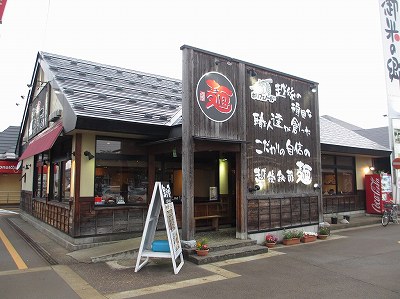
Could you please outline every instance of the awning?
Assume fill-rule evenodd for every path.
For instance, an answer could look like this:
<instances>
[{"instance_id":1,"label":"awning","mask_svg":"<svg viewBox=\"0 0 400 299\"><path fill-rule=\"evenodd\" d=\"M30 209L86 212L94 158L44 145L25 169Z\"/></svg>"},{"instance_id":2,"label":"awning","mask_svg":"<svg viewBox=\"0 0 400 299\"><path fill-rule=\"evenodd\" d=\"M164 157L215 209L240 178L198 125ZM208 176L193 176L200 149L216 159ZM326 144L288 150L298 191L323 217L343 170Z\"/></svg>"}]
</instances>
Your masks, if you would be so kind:
<instances>
[{"instance_id":1,"label":"awning","mask_svg":"<svg viewBox=\"0 0 400 299\"><path fill-rule=\"evenodd\" d=\"M42 132L32 140L30 141L28 146L19 159L19 160L23 160L27 158L48 150L51 148L62 131L63 129L62 123L61 121L57 123L52 127L47 129Z\"/></svg>"}]
</instances>

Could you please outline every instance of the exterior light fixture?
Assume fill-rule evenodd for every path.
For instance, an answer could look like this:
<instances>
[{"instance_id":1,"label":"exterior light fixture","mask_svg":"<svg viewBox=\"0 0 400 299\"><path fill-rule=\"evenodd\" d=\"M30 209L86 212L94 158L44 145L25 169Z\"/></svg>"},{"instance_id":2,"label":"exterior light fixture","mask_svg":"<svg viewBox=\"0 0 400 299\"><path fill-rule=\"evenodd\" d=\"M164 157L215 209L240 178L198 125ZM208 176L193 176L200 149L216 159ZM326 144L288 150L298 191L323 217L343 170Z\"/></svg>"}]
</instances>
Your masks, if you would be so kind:
<instances>
[{"instance_id":1,"label":"exterior light fixture","mask_svg":"<svg viewBox=\"0 0 400 299\"><path fill-rule=\"evenodd\" d=\"M317 183L316 183L313 185L314 191L320 190L318 189L321 189L320 185Z\"/></svg>"},{"instance_id":2,"label":"exterior light fixture","mask_svg":"<svg viewBox=\"0 0 400 299\"><path fill-rule=\"evenodd\" d=\"M253 186L255 187L251 187L247 190L251 193L252 193L256 191L260 190L260 186L258 185Z\"/></svg>"},{"instance_id":3,"label":"exterior light fixture","mask_svg":"<svg viewBox=\"0 0 400 299\"><path fill-rule=\"evenodd\" d=\"M31 165L32 164L27 164L27 166L26 164L24 168L27 170L30 169Z\"/></svg>"},{"instance_id":4,"label":"exterior light fixture","mask_svg":"<svg viewBox=\"0 0 400 299\"><path fill-rule=\"evenodd\" d=\"M317 91L317 84L316 86L315 84L311 86L311 91L312 93L316 93Z\"/></svg>"},{"instance_id":5,"label":"exterior light fixture","mask_svg":"<svg viewBox=\"0 0 400 299\"><path fill-rule=\"evenodd\" d=\"M219 65L219 64L224 62L229 66L233 65L232 64L232 61L230 59L226 60L221 59L217 59L216 61L215 59L215 65Z\"/></svg>"},{"instance_id":6,"label":"exterior light fixture","mask_svg":"<svg viewBox=\"0 0 400 299\"><path fill-rule=\"evenodd\" d=\"M374 170L375 172L375 167L374 166L370 166L369 169L369 170L373 172Z\"/></svg>"},{"instance_id":7,"label":"exterior light fixture","mask_svg":"<svg viewBox=\"0 0 400 299\"><path fill-rule=\"evenodd\" d=\"M254 68L249 69L247 70L248 74L252 77L256 77L257 75L257 74Z\"/></svg>"},{"instance_id":8,"label":"exterior light fixture","mask_svg":"<svg viewBox=\"0 0 400 299\"><path fill-rule=\"evenodd\" d=\"M85 152L84 150L84 155L88 157L89 161L90 160L94 158L94 156L91 152L86 150Z\"/></svg>"}]
</instances>

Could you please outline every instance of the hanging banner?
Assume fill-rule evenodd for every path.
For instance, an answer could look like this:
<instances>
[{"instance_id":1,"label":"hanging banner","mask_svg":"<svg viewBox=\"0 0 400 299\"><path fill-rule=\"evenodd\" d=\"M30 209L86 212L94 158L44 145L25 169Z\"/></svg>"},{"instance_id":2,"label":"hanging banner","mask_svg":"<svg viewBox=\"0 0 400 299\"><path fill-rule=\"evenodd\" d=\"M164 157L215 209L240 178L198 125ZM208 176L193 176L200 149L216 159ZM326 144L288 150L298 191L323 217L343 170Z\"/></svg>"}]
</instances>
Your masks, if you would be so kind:
<instances>
[{"instance_id":1,"label":"hanging banner","mask_svg":"<svg viewBox=\"0 0 400 299\"><path fill-rule=\"evenodd\" d=\"M2 19L5 8L7 1L8 0L0 0L0 24L2 24Z\"/></svg>"},{"instance_id":2,"label":"hanging banner","mask_svg":"<svg viewBox=\"0 0 400 299\"><path fill-rule=\"evenodd\" d=\"M381 29L385 67L385 76L387 91L388 113L390 118L400 118L400 89L399 85L400 81L400 67L399 63L400 39L399 29L400 29L398 0L379 0L380 7Z\"/></svg>"}]
</instances>

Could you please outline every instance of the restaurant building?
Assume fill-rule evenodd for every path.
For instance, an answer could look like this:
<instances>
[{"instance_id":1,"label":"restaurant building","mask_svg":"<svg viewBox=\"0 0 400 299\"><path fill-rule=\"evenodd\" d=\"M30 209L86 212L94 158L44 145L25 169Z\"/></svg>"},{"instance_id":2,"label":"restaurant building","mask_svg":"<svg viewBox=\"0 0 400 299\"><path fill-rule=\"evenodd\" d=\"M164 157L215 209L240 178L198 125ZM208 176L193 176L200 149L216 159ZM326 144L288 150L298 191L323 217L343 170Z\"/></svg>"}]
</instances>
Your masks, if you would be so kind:
<instances>
[{"instance_id":1,"label":"restaurant building","mask_svg":"<svg viewBox=\"0 0 400 299\"><path fill-rule=\"evenodd\" d=\"M41 225L55 228L71 244L81 244L127 237L142 232L155 181L168 181L171 185L178 225L182 228L182 240L193 240L195 229L204 226L230 226L236 228L236 237L261 240L267 231L298 227L316 227L323 217L320 132L317 83L239 60L183 45L183 81L165 77L42 52L38 53L18 144L22 171L21 208L25 217ZM159 220L159 229L165 221Z\"/></svg>"}]
</instances>

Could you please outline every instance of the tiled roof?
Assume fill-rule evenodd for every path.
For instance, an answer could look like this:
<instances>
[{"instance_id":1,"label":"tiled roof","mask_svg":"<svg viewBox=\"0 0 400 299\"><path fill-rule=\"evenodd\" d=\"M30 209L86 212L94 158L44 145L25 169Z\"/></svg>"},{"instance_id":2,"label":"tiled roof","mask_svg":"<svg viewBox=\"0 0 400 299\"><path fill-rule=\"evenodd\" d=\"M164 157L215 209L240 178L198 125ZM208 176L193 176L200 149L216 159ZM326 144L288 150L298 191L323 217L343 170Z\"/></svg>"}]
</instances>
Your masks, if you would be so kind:
<instances>
[{"instance_id":1,"label":"tiled roof","mask_svg":"<svg viewBox=\"0 0 400 299\"><path fill-rule=\"evenodd\" d=\"M174 124L181 114L182 92L181 80L131 70L48 53L39 52L48 71L52 73L55 81L54 85L59 87L77 116L115 120L136 123L151 124L169 126Z\"/></svg>"},{"instance_id":2,"label":"tiled roof","mask_svg":"<svg viewBox=\"0 0 400 299\"><path fill-rule=\"evenodd\" d=\"M321 117L326 119L341 126L345 128L353 131L356 130L361 130L362 128L336 118L329 115L323 115Z\"/></svg>"},{"instance_id":3,"label":"tiled roof","mask_svg":"<svg viewBox=\"0 0 400 299\"><path fill-rule=\"evenodd\" d=\"M39 53L45 71L50 72L55 84L64 95L73 111L77 116L155 125L170 126L182 123L182 85L180 80L152 74L87 61L43 52ZM335 145L354 148L369 149L381 151L390 151L388 148L356 133L352 130L360 130L361 128L326 115L320 118L321 144Z\"/></svg>"},{"instance_id":4,"label":"tiled roof","mask_svg":"<svg viewBox=\"0 0 400 299\"><path fill-rule=\"evenodd\" d=\"M365 129L355 130L356 133L365 137L385 147L390 148L389 135L389 128L387 127L378 127L380 128Z\"/></svg>"},{"instance_id":5,"label":"tiled roof","mask_svg":"<svg viewBox=\"0 0 400 299\"><path fill-rule=\"evenodd\" d=\"M0 159L4 159L8 157L12 159L14 155L17 142L20 128L19 126L11 126L2 132L0 132Z\"/></svg>"},{"instance_id":6,"label":"tiled roof","mask_svg":"<svg viewBox=\"0 0 400 299\"><path fill-rule=\"evenodd\" d=\"M382 151L391 151L388 148L360 135L353 131L341 126L336 123L329 120L324 117L320 117L320 140L321 144L326 144L346 147L355 148L375 150Z\"/></svg>"}]
</instances>

